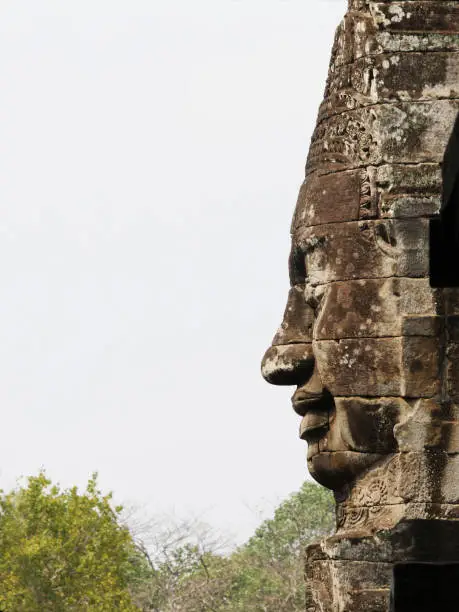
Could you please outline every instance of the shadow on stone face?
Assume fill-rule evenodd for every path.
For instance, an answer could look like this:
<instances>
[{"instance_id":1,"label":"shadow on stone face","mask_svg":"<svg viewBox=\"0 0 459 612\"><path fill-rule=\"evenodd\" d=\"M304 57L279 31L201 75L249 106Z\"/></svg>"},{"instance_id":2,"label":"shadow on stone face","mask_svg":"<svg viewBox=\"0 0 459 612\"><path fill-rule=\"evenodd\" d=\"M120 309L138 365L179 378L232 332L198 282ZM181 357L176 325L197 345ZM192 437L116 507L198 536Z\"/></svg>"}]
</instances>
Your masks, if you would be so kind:
<instances>
[{"instance_id":1,"label":"shadow on stone face","mask_svg":"<svg viewBox=\"0 0 459 612\"><path fill-rule=\"evenodd\" d=\"M459 287L459 115L458 115L448 142L442 164L442 201L439 219L430 219L429 242L429 273L431 286L436 288L447 287Z\"/></svg>"}]
</instances>

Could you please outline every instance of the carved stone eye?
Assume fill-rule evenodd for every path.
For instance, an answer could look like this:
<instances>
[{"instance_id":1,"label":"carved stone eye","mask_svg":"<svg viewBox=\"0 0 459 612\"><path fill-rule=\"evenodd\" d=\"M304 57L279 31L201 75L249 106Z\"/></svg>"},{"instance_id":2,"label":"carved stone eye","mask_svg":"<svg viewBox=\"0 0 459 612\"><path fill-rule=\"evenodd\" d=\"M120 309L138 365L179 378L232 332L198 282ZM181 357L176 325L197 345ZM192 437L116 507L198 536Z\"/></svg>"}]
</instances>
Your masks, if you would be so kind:
<instances>
[{"instance_id":1,"label":"carved stone eye","mask_svg":"<svg viewBox=\"0 0 459 612\"><path fill-rule=\"evenodd\" d=\"M321 286L311 286L310 284L306 284L304 294L306 304L312 308L314 312L314 317L317 318L318 314L326 289L323 285Z\"/></svg>"},{"instance_id":2,"label":"carved stone eye","mask_svg":"<svg viewBox=\"0 0 459 612\"><path fill-rule=\"evenodd\" d=\"M289 258L289 268L290 282L292 287L298 285L302 285L305 283L307 275L305 258L303 252L299 246L293 243L292 246Z\"/></svg>"}]
</instances>

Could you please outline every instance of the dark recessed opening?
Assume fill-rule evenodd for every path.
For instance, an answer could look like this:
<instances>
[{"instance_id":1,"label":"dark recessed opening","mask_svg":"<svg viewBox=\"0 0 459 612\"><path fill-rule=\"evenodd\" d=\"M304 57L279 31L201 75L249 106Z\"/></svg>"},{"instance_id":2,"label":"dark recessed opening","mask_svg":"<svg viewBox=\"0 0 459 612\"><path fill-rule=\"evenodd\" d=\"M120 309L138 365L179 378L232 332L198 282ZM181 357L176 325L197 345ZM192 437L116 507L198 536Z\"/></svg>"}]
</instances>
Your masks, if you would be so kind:
<instances>
[{"instance_id":1,"label":"dark recessed opening","mask_svg":"<svg viewBox=\"0 0 459 612\"><path fill-rule=\"evenodd\" d=\"M391 593L391 612L459 612L459 563L401 563L395 565L393 571L393 579Z\"/></svg>"},{"instance_id":2,"label":"dark recessed opening","mask_svg":"<svg viewBox=\"0 0 459 612\"><path fill-rule=\"evenodd\" d=\"M459 287L459 114L458 114L446 148L442 164L442 200L439 218L430 220L429 254L430 264L430 286L435 287Z\"/></svg>"},{"instance_id":3,"label":"dark recessed opening","mask_svg":"<svg viewBox=\"0 0 459 612\"><path fill-rule=\"evenodd\" d=\"M455 226L449 225L440 219L431 219L429 231L429 267L430 285L435 288L450 287L459 287L459 246L453 230Z\"/></svg>"}]
</instances>

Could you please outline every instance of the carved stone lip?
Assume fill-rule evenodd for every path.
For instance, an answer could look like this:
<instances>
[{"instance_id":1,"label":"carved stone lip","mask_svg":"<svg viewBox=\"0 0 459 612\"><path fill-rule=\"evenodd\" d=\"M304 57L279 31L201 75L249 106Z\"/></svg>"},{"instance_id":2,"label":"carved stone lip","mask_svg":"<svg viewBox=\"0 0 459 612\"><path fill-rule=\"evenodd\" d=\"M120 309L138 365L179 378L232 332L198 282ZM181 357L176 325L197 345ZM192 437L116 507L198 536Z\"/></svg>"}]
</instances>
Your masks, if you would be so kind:
<instances>
[{"instance_id":1,"label":"carved stone lip","mask_svg":"<svg viewBox=\"0 0 459 612\"><path fill-rule=\"evenodd\" d=\"M328 415L326 414L314 412L310 412L304 416L300 424L299 437L309 443L317 441L326 435L329 425Z\"/></svg>"},{"instance_id":2,"label":"carved stone lip","mask_svg":"<svg viewBox=\"0 0 459 612\"><path fill-rule=\"evenodd\" d=\"M313 392L306 392L303 390L299 391L299 390L295 392L292 398L292 405L295 411L301 416L305 416L308 411L314 406L323 400L323 395L322 391L317 393Z\"/></svg>"}]
</instances>

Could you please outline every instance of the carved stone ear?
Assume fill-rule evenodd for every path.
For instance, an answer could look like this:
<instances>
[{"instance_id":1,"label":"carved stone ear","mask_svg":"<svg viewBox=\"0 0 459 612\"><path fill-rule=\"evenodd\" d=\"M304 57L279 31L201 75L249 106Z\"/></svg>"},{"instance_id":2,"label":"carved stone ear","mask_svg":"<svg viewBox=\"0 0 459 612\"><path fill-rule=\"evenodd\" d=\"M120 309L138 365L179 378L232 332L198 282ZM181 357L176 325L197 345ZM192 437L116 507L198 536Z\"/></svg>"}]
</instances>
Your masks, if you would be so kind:
<instances>
[{"instance_id":1,"label":"carved stone ear","mask_svg":"<svg viewBox=\"0 0 459 612\"><path fill-rule=\"evenodd\" d=\"M388 256L395 259L399 253L399 249L397 249L397 241L396 232L394 224L391 220L388 220L377 223L374 227L375 241L379 248Z\"/></svg>"}]
</instances>

